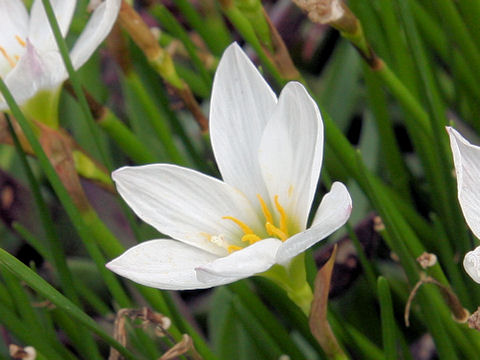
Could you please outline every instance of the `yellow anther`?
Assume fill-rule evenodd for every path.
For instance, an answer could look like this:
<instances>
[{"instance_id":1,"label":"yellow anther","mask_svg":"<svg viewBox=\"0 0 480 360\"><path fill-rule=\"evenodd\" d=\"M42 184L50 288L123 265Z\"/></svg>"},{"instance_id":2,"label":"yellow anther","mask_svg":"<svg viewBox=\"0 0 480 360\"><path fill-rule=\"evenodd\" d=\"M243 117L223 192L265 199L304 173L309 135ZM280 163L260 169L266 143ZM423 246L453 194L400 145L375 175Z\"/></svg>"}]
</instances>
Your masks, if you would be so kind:
<instances>
[{"instance_id":1,"label":"yellow anther","mask_svg":"<svg viewBox=\"0 0 480 360\"><path fill-rule=\"evenodd\" d=\"M284 234L288 236L288 229L287 220L287 216L284 209L280 204L278 200L278 195L276 195L274 199L276 208L280 215L280 229Z\"/></svg>"},{"instance_id":2,"label":"yellow anther","mask_svg":"<svg viewBox=\"0 0 480 360\"><path fill-rule=\"evenodd\" d=\"M15 38L19 44L23 47L25 47L26 46L26 42L20 37L21 36L15 35Z\"/></svg>"},{"instance_id":3,"label":"yellow anther","mask_svg":"<svg viewBox=\"0 0 480 360\"><path fill-rule=\"evenodd\" d=\"M245 242L248 241L250 245L261 240L262 239L258 236L254 234L246 234L240 239Z\"/></svg>"},{"instance_id":4,"label":"yellow anther","mask_svg":"<svg viewBox=\"0 0 480 360\"><path fill-rule=\"evenodd\" d=\"M279 226L274 226L274 219L263 198L257 193L257 197L260 203L262 211L266 221L265 224L265 228L268 234L277 238L283 241L287 240L288 236L289 236L288 231L287 216L284 209L280 204L278 199L278 195L274 197L274 201L275 207L279 214L280 215ZM221 218L230 220L240 227L244 234L241 239L243 242L247 242L251 245L263 239L254 232L249 226L237 218L230 216L225 216ZM227 247L228 252L239 250L239 246L232 245Z\"/></svg>"},{"instance_id":5,"label":"yellow anther","mask_svg":"<svg viewBox=\"0 0 480 360\"><path fill-rule=\"evenodd\" d=\"M0 46L0 52L5 58L9 64L12 68L15 67L16 63L9 55L4 48Z\"/></svg>"},{"instance_id":6,"label":"yellow anther","mask_svg":"<svg viewBox=\"0 0 480 360\"><path fill-rule=\"evenodd\" d=\"M265 225L267 231L271 236L275 236L283 241L284 241L288 238L287 234L277 227L272 224L268 222Z\"/></svg>"},{"instance_id":7,"label":"yellow anther","mask_svg":"<svg viewBox=\"0 0 480 360\"><path fill-rule=\"evenodd\" d=\"M260 194L257 194L257 197L261 205L262 211L264 215L267 222L273 223L273 218L264 200L263 199Z\"/></svg>"},{"instance_id":8,"label":"yellow anther","mask_svg":"<svg viewBox=\"0 0 480 360\"><path fill-rule=\"evenodd\" d=\"M237 251L242 249L242 247L234 245L229 245L227 249L228 253L233 253L231 252Z\"/></svg>"},{"instance_id":9,"label":"yellow anther","mask_svg":"<svg viewBox=\"0 0 480 360\"><path fill-rule=\"evenodd\" d=\"M233 221L236 224L240 227L245 234L252 234L254 233L250 227L243 222L239 220L236 218L229 216L223 216L222 219L225 219Z\"/></svg>"}]
</instances>

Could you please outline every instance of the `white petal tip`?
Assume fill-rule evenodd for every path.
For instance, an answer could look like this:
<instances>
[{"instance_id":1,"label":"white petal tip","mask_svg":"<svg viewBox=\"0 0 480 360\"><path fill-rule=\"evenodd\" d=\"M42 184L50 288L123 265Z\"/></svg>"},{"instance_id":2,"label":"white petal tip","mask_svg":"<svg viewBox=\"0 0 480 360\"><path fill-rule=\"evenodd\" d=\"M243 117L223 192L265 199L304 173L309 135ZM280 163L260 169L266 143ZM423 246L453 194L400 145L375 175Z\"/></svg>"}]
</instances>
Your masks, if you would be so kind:
<instances>
[{"instance_id":1,"label":"white petal tip","mask_svg":"<svg viewBox=\"0 0 480 360\"><path fill-rule=\"evenodd\" d=\"M446 130L448 134L449 135L451 140L454 140L463 139L463 138L453 127L447 126L446 125Z\"/></svg>"},{"instance_id":2,"label":"white petal tip","mask_svg":"<svg viewBox=\"0 0 480 360\"><path fill-rule=\"evenodd\" d=\"M237 42L233 42L225 49L224 54L234 53L235 54L243 54L243 50Z\"/></svg>"},{"instance_id":3,"label":"white petal tip","mask_svg":"<svg viewBox=\"0 0 480 360\"><path fill-rule=\"evenodd\" d=\"M339 198L343 198L343 200L338 202L346 204L345 205L345 214L348 220L348 216L349 217L351 213L353 208L353 204L352 199L349 192L347 188L343 183L339 182L334 182L332 185L331 192L339 194Z\"/></svg>"},{"instance_id":4,"label":"white petal tip","mask_svg":"<svg viewBox=\"0 0 480 360\"><path fill-rule=\"evenodd\" d=\"M116 259L112 260L106 264L105 265L106 268L113 272L116 272L115 260Z\"/></svg>"},{"instance_id":5,"label":"white petal tip","mask_svg":"<svg viewBox=\"0 0 480 360\"><path fill-rule=\"evenodd\" d=\"M464 259L463 263L465 270L467 273L475 282L480 283L480 248L478 248L473 251L468 252L465 256Z\"/></svg>"}]
</instances>

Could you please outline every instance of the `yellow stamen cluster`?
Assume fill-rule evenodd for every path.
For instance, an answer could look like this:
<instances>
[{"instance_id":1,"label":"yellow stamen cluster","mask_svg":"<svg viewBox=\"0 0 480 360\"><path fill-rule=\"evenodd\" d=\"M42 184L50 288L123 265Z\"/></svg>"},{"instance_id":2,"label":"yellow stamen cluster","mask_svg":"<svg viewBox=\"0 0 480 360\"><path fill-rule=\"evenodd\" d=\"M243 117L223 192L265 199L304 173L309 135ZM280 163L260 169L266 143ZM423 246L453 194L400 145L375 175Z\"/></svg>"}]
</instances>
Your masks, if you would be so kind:
<instances>
[{"instance_id":1,"label":"yellow stamen cluster","mask_svg":"<svg viewBox=\"0 0 480 360\"><path fill-rule=\"evenodd\" d=\"M12 57L6 50L6 49L1 46L0 47L0 53L7 61L12 68L14 68L21 57L19 55L15 55ZM20 36L16 35L15 34L15 38L19 44L23 47L25 47L26 43Z\"/></svg>"},{"instance_id":2,"label":"yellow stamen cluster","mask_svg":"<svg viewBox=\"0 0 480 360\"><path fill-rule=\"evenodd\" d=\"M244 233L245 234L242 238L241 240L244 241L248 241L250 245L262 239L259 236L255 234L251 228L243 222L233 217L229 216L225 216L221 218L233 221L235 224L239 226Z\"/></svg>"},{"instance_id":3,"label":"yellow stamen cluster","mask_svg":"<svg viewBox=\"0 0 480 360\"><path fill-rule=\"evenodd\" d=\"M261 206L262 212L265 218L265 228L268 234L278 238L284 242L288 237L288 230L287 217L284 208L280 205L277 194L274 198L274 204L277 211L280 216L279 222L279 226L274 226L274 219L263 198L258 193L257 196ZM230 216L225 216L221 219L232 220L244 233L241 239L244 242L248 242L250 245L263 239L254 232L249 226L237 218ZM227 249L229 253L242 249L241 247L233 245L229 245Z\"/></svg>"}]
</instances>

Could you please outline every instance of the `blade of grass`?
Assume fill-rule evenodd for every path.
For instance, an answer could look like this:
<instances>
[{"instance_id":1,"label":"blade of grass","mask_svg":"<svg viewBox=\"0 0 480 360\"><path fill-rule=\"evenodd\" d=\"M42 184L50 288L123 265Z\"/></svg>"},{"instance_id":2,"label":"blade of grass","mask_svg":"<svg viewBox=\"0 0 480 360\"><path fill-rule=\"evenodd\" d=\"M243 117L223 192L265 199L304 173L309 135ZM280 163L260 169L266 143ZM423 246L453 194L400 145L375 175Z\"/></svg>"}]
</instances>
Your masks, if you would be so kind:
<instances>
[{"instance_id":1,"label":"blade of grass","mask_svg":"<svg viewBox=\"0 0 480 360\"><path fill-rule=\"evenodd\" d=\"M111 162L101 141L99 132L88 106L88 103L82 89L79 78L74 69L69 54L68 48L59 28L53 9L49 0L42 0L49 23L52 30L66 69L69 75L70 80L80 104L88 128L102 158L102 161L108 169L112 169Z\"/></svg>"},{"instance_id":2,"label":"blade of grass","mask_svg":"<svg viewBox=\"0 0 480 360\"><path fill-rule=\"evenodd\" d=\"M385 359L385 356L380 348L373 343L360 331L351 325L344 321L339 320L337 316L331 312L329 312L328 320L335 332L341 337L341 341L346 344L354 344L361 355L361 358L376 360Z\"/></svg>"},{"instance_id":3,"label":"blade of grass","mask_svg":"<svg viewBox=\"0 0 480 360\"><path fill-rule=\"evenodd\" d=\"M378 8L377 12L387 39L387 46L392 57L391 61L394 71L414 95L418 97L419 92L418 89L419 86L418 79L412 70L414 65L412 59L409 54L406 44L401 32L398 30L401 28L397 17L397 12L394 6L393 0L376 1Z\"/></svg>"},{"instance_id":4,"label":"blade of grass","mask_svg":"<svg viewBox=\"0 0 480 360\"><path fill-rule=\"evenodd\" d=\"M475 35L469 32L469 29L461 17L454 3L448 0L425 1L424 4L428 5L432 13L436 13L442 26L447 30L446 33L459 48L464 55L470 69L476 69L480 67L480 52L473 39L474 39ZM472 72L471 76L475 78L478 83L480 80L480 74L477 72Z\"/></svg>"},{"instance_id":5,"label":"blade of grass","mask_svg":"<svg viewBox=\"0 0 480 360\"><path fill-rule=\"evenodd\" d=\"M211 89L212 77L207 70L198 55L196 47L183 27L179 23L178 21L164 5L156 4L151 8L151 12L171 34L181 40L187 51L197 71L200 75L208 89L209 93Z\"/></svg>"},{"instance_id":6,"label":"blade of grass","mask_svg":"<svg viewBox=\"0 0 480 360\"><path fill-rule=\"evenodd\" d=\"M73 360L78 359L70 351L65 348L63 352L57 352L48 340L50 338L48 337L39 336L36 332L17 316L0 301L0 314L2 314L2 324L19 339L26 344L29 344L35 348L48 359L58 359Z\"/></svg>"},{"instance_id":7,"label":"blade of grass","mask_svg":"<svg viewBox=\"0 0 480 360\"><path fill-rule=\"evenodd\" d=\"M129 308L129 300L115 277L104 267L105 261L96 244L93 243L94 237L91 236L91 231L85 223L83 219L83 214L77 209L54 169L35 135L31 125L26 120L2 79L0 79L0 89L10 108L17 121L18 121L25 135L36 155L44 172L77 231L95 262L107 285L118 302ZM108 242L109 239L103 239L99 243L106 247L114 247L119 245L114 241Z\"/></svg>"},{"instance_id":8,"label":"blade of grass","mask_svg":"<svg viewBox=\"0 0 480 360\"><path fill-rule=\"evenodd\" d=\"M164 146L166 152L169 156L170 160L175 163L181 165L186 165L189 163L180 152L173 140L173 135L167 120L163 117L145 89L137 75L131 71L125 78L125 82L142 106L148 117L147 118L155 131L157 136Z\"/></svg>"},{"instance_id":9,"label":"blade of grass","mask_svg":"<svg viewBox=\"0 0 480 360\"><path fill-rule=\"evenodd\" d=\"M49 327L46 323L42 323L39 313L40 310L36 309L32 306L32 300L22 286L19 280L9 272L4 272L2 275L6 288L15 305L16 313L21 317L21 321L29 327L37 336L42 337L44 336L51 345L51 346L55 346L55 332L53 327ZM42 329L42 335L39 330L39 329Z\"/></svg>"},{"instance_id":10,"label":"blade of grass","mask_svg":"<svg viewBox=\"0 0 480 360\"><path fill-rule=\"evenodd\" d=\"M258 298L255 293L252 292L244 281L240 281L229 285L228 288L237 295L239 300L244 304L245 308L255 316L258 321L260 321L266 332L269 333L275 343L281 348L282 352L289 355L293 359L304 359L305 357L296 344L292 340L290 336L281 323L277 320L266 306Z\"/></svg>"},{"instance_id":11,"label":"blade of grass","mask_svg":"<svg viewBox=\"0 0 480 360\"><path fill-rule=\"evenodd\" d=\"M434 76L430 69L422 43L418 35L414 21L407 1L397 1L401 18L404 23L405 32L417 71L419 78L422 79L423 92L430 114L431 126L434 135L433 140L433 144L440 159L437 163L439 170L435 175L439 182L439 185L433 189L435 192L434 197L439 197L440 201L441 207L437 209L442 217L442 221L446 224L446 228L450 240L460 251L465 252L469 250L470 244L466 231L466 227L456 198L456 188L453 182L453 177L450 176L452 167L451 162L450 149L445 128L448 123L446 116L445 106L442 101L439 95Z\"/></svg>"},{"instance_id":12,"label":"blade of grass","mask_svg":"<svg viewBox=\"0 0 480 360\"><path fill-rule=\"evenodd\" d=\"M380 304L382 327L383 347L385 355L385 360L393 360L397 359L396 342L396 328L393 313L393 306L389 287L387 279L380 275L377 282L378 286L378 296Z\"/></svg>"},{"instance_id":13,"label":"blade of grass","mask_svg":"<svg viewBox=\"0 0 480 360\"><path fill-rule=\"evenodd\" d=\"M257 346L266 358L274 359L278 359L282 355L282 351L268 333L264 330L262 325L248 310L242 303L236 295L235 295L232 300L234 310L237 314L238 318L245 328L251 335L253 340L257 345Z\"/></svg>"},{"instance_id":14,"label":"blade of grass","mask_svg":"<svg viewBox=\"0 0 480 360\"><path fill-rule=\"evenodd\" d=\"M420 243L407 224L402 222L402 218L398 216L396 207L386 197L380 201L376 201L377 205L377 209L381 215L386 227L389 231L382 235L389 246L399 257L411 285L415 284L418 280L418 271L414 259L407 248L407 244L411 247L419 247ZM434 301L436 296L431 290L422 288L418 295L419 301L423 310L422 312L425 316L425 323L433 336L440 356L444 356L449 359L458 359L456 349L448 336L437 315L438 308L435 305ZM441 281L445 281L445 277L438 267L436 272ZM360 169L364 168L360 159L358 162ZM414 249L417 251L421 249Z\"/></svg>"},{"instance_id":15,"label":"blade of grass","mask_svg":"<svg viewBox=\"0 0 480 360\"><path fill-rule=\"evenodd\" d=\"M79 354L84 358L95 360L102 360L99 350L96 346L96 344L94 341L91 346L88 340L85 339L85 336L91 337L92 334L87 331L83 326L79 326L77 322L70 318L70 316L60 309L54 309L51 314L51 316L54 320L58 327L62 329L68 337Z\"/></svg>"},{"instance_id":16,"label":"blade of grass","mask_svg":"<svg viewBox=\"0 0 480 360\"><path fill-rule=\"evenodd\" d=\"M118 350L125 358L133 360L136 358L131 353L99 327L97 323L81 310L67 298L54 289L54 288L38 275L14 257L1 248L0 251L0 266L7 270L26 283L39 294L43 296L58 307L67 313L72 318L76 320L99 336L103 340L111 346Z\"/></svg>"},{"instance_id":17,"label":"blade of grass","mask_svg":"<svg viewBox=\"0 0 480 360\"><path fill-rule=\"evenodd\" d=\"M40 216L46 235L48 241L50 257L48 257L52 262L58 274L62 288L65 292L67 297L71 299L74 303L79 304L78 298L75 290L73 286L73 278L68 268L64 254L64 250L55 230L53 222L40 190L40 187L27 161L26 156L15 132L9 117L10 116L6 115L8 126L16 149L19 155L22 166L27 176L35 203L39 211Z\"/></svg>"},{"instance_id":18,"label":"blade of grass","mask_svg":"<svg viewBox=\"0 0 480 360\"><path fill-rule=\"evenodd\" d=\"M192 4L187 0L176 0L176 5L181 11L189 23L201 36L209 48L215 55L219 56L223 51L232 41L229 33L220 15L215 7L216 3L212 0L203 0L202 2L206 13L202 16L198 13ZM205 15L207 19L204 18Z\"/></svg>"},{"instance_id":19,"label":"blade of grass","mask_svg":"<svg viewBox=\"0 0 480 360\"><path fill-rule=\"evenodd\" d=\"M389 178L394 188L403 198L412 203L409 185L410 175L404 162L394 132L393 123L390 119L390 115L388 111L385 95L379 85L379 81L372 75L368 69L364 65L364 76L366 84L369 106L372 110L376 122L383 154L385 165L389 174Z\"/></svg>"}]
</instances>

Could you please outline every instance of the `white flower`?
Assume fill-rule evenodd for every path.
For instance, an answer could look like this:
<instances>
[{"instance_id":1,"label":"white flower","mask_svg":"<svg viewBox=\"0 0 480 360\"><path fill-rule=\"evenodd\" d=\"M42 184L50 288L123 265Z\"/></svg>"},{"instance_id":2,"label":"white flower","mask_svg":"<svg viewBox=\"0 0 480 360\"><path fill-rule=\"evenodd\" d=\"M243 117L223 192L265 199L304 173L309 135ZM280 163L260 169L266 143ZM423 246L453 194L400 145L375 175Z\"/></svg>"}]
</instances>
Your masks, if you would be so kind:
<instances>
[{"instance_id":1,"label":"white flower","mask_svg":"<svg viewBox=\"0 0 480 360\"><path fill-rule=\"evenodd\" d=\"M29 15L22 0L0 0L0 76L3 80L18 103L23 104L40 90L56 88L68 75L65 68L41 0L35 0ZM78 68L84 64L108 34L113 26L121 4L121 0L107 0L96 8L87 25L75 44L70 54L74 68ZM70 25L77 0L50 0L61 31L64 37ZM0 110L4 110L9 107L0 95Z\"/></svg>"},{"instance_id":2,"label":"white flower","mask_svg":"<svg viewBox=\"0 0 480 360\"><path fill-rule=\"evenodd\" d=\"M466 221L475 236L480 239L480 147L472 145L453 128L447 127L450 138L450 142L453 155L457 180L458 196L459 202ZM464 258L463 264L466 271L472 278L475 282L480 283L480 246L475 249L467 253Z\"/></svg>"},{"instance_id":3,"label":"white flower","mask_svg":"<svg viewBox=\"0 0 480 360\"><path fill-rule=\"evenodd\" d=\"M345 223L351 213L351 199L344 185L337 182L323 199L315 216L312 227L306 230L307 219L316 189L323 155L323 125L318 107L301 84L294 82L287 83L278 99L254 66L236 43L232 44L223 55L215 76L211 103L210 132L213 149L223 181L175 165L161 164L122 168L113 172L118 191L138 216L172 239L151 240L137 245L106 265L109 269L138 283L163 289L188 289L205 288L228 283L267 271L277 263L288 269L290 260L333 232Z\"/></svg>"}]
</instances>

